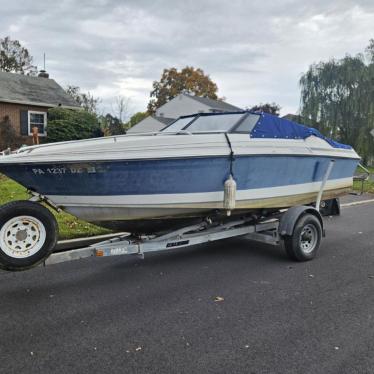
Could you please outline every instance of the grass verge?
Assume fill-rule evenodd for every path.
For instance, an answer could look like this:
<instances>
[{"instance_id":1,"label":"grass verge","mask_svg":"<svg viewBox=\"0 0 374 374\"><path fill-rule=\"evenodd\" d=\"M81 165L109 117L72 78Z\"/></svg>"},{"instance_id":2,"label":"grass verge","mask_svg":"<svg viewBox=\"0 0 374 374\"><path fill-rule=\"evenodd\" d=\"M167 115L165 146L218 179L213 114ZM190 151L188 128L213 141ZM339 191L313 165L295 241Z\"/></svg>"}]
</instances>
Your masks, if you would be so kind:
<instances>
[{"instance_id":1,"label":"grass verge","mask_svg":"<svg viewBox=\"0 0 374 374\"><path fill-rule=\"evenodd\" d=\"M367 168L371 174L368 181L364 181L363 190L363 192L370 193L374 193L374 171L374 167L367 167ZM353 188L353 189L357 191L361 191L361 181L354 181ZM363 172L363 170L359 168L357 168L357 174L362 174Z\"/></svg>"},{"instance_id":2,"label":"grass verge","mask_svg":"<svg viewBox=\"0 0 374 374\"><path fill-rule=\"evenodd\" d=\"M363 192L368 193L373 193L374 195L374 181L372 180L370 181L364 181L363 190ZM359 181L354 181L353 188L356 191L361 191L361 182Z\"/></svg>"}]
</instances>

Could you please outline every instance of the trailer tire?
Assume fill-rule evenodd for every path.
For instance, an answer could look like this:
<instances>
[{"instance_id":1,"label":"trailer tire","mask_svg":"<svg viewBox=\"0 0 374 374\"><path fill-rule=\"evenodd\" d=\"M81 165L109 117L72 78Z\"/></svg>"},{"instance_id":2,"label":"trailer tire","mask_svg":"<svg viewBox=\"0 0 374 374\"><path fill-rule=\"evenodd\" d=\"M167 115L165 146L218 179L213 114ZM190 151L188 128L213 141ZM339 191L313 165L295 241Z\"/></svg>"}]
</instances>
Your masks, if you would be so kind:
<instances>
[{"instance_id":1,"label":"trailer tire","mask_svg":"<svg viewBox=\"0 0 374 374\"><path fill-rule=\"evenodd\" d=\"M321 242L322 234L323 233L321 224L319 220L315 215L308 213L301 215L294 227L293 234L284 237L284 244L287 255L293 260L298 261L307 261L311 260L315 257Z\"/></svg>"},{"instance_id":2,"label":"trailer tire","mask_svg":"<svg viewBox=\"0 0 374 374\"><path fill-rule=\"evenodd\" d=\"M56 245L58 236L58 227L56 219L48 209L38 203L29 201L14 201L0 207L0 269L12 271L17 271L26 270L37 265L46 259L52 252Z\"/></svg>"}]
</instances>

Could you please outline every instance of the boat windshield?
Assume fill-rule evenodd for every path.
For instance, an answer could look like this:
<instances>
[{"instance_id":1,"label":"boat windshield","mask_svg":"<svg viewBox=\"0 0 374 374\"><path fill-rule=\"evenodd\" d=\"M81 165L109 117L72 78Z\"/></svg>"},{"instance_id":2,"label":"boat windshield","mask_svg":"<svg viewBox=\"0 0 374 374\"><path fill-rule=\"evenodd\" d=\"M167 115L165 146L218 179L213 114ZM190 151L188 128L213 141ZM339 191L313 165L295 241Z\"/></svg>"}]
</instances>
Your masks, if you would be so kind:
<instances>
[{"instance_id":1,"label":"boat windshield","mask_svg":"<svg viewBox=\"0 0 374 374\"><path fill-rule=\"evenodd\" d=\"M248 133L251 131L257 122L260 116L259 114L244 112L240 112L238 113L232 113L206 114L206 113L180 118L169 126L162 130L162 132L177 132L183 130L193 133L202 132L225 132Z\"/></svg>"},{"instance_id":2,"label":"boat windshield","mask_svg":"<svg viewBox=\"0 0 374 374\"><path fill-rule=\"evenodd\" d=\"M234 114L228 114L206 115L202 115L200 116L186 128L187 131L192 132L227 132L232 129L235 124L243 117L243 113L236 113Z\"/></svg>"},{"instance_id":3,"label":"boat windshield","mask_svg":"<svg viewBox=\"0 0 374 374\"><path fill-rule=\"evenodd\" d=\"M174 122L169 126L162 130L162 132L177 132L181 130L185 127L193 120L197 117L195 116L190 116L188 117L184 117L180 118Z\"/></svg>"},{"instance_id":4,"label":"boat windshield","mask_svg":"<svg viewBox=\"0 0 374 374\"><path fill-rule=\"evenodd\" d=\"M233 132L242 133L250 133L258 121L260 117L260 115L259 114L249 113L244 119L240 121L240 122L233 130Z\"/></svg>"}]
</instances>

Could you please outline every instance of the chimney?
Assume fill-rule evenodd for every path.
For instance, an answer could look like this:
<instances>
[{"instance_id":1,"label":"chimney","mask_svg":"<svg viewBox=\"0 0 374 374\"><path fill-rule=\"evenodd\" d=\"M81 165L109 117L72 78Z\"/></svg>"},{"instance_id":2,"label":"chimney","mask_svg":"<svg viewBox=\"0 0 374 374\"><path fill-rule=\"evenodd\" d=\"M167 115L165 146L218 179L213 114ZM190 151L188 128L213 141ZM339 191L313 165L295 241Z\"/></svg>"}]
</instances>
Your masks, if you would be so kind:
<instances>
[{"instance_id":1,"label":"chimney","mask_svg":"<svg viewBox=\"0 0 374 374\"><path fill-rule=\"evenodd\" d=\"M47 70L40 70L39 75L38 73L38 77L45 78L49 78L49 74L45 71Z\"/></svg>"}]
</instances>

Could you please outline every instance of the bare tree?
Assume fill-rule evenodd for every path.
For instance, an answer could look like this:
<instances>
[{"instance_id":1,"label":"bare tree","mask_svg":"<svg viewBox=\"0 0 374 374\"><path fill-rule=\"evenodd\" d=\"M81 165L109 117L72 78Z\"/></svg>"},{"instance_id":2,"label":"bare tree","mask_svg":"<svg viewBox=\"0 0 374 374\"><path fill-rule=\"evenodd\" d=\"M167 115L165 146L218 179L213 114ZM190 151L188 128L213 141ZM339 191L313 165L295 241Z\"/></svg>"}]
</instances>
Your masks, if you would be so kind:
<instances>
[{"instance_id":1,"label":"bare tree","mask_svg":"<svg viewBox=\"0 0 374 374\"><path fill-rule=\"evenodd\" d=\"M115 98L114 109L112 106L112 110L120 121L122 123L126 122L129 118L130 114L131 99L127 97L120 95L119 95Z\"/></svg>"}]
</instances>

